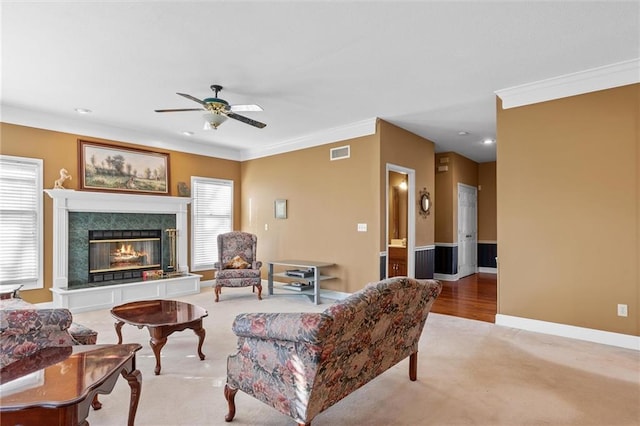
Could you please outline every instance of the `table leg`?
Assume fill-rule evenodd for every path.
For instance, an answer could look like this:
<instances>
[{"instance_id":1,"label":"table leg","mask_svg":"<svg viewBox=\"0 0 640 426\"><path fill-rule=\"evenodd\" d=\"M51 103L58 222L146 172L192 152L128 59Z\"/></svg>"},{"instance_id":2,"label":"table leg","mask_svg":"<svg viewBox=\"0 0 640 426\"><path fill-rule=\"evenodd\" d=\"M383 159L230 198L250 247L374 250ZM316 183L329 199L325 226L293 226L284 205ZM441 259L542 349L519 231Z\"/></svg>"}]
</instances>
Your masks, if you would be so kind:
<instances>
[{"instance_id":1,"label":"table leg","mask_svg":"<svg viewBox=\"0 0 640 426\"><path fill-rule=\"evenodd\" d=\"M118 339L117 345L122 343L122 335L121 331L122 327L124 324L124 322L120 321L119 321L114 324L116 333L117 333Z\"/></svg>"},{"instance_id":2,"label":"table leg","mask_svg":"<svg viewBox=\"0 0 640 426\"><path fill-rule=\"evenodd\" d=\"M202 326L202 321L200 321L193 329L195 333L198 337L199 339L197 352L201 360L205 360L205 356L201 349L203 349L202 348L206 333L205 329Z\"/></svg>"},{"instance_id":3,"label":"table leg","mask_svg":"<svg viewBox=\"0 0 640 426\"><path fill-rule=\"evenodd\" d=\"M314 275L314 304L319 305L320 303L320 297L319 292L320 286L320 282L319 277L320 279L319 268L317 267L313 267Z\"/></svg>"},{"instance_id":4,"label":"table leg","mask_svg":"<svg viewBox=\"0 0 640 426\"><path fill-rule=\"evenodd\" d=\"M155 356L156 360L156 366L154 370L155 375L159 375L161 368L161 359L160 354L161 350L166 343L167 342L167 338L161 330L157 328L150 329L151 338L150 344Z\"/></svg>"},{"instance_id":5,"label":"table leg","mask_svg":"<svg viewBox=\"0 0 640 426\"><path fill-rule=\"evenodd\" d=\"M273 278L274 264L272 263L268 263L268 295L273 295Z\"/></svg>"},{"instance_id":6,"label":"table leg","mask_svg":"<svg viewBox=\"0 0 640 426\"><path fill-rule=\"evenodd\" d=\"M124 369L121 374L127 381L130 387L131 391L128 420L128 426L134 426L135 415L136 415L141 389L141 372L137 369L127 373Z\"/></svg>"}]
</instances>

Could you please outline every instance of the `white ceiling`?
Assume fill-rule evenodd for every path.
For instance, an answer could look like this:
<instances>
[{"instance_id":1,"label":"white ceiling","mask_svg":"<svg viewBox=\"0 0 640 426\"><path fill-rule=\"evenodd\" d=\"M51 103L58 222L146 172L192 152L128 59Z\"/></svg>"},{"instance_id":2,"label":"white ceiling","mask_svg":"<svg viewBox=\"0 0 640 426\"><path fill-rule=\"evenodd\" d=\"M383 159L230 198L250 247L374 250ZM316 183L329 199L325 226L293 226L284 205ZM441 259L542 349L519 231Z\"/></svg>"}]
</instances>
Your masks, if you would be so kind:
<instances>
[{"instance_id":1,"label":"white ceiling","mask_svg":"<svg viewBox=\"0 0 640 426\"><path fill-rule=\"evenodd\" d=\"M454 151L478 162L495 161L495 145L482 145L484 137L495 138L495 91L640 57L640 2L636 1L350 1L136 1L34 2L2 1L1 90L2 121L236 159L250 158L320 140L338 129L378 117L435 142L437 152ZM234 104L260 104L265 111L242 114L268 124L263 130L230 119L215 131L202 130L201 112L155 113L158 108L195 108L199 105L175 94L182 91L201 99L214 96L208 87L215 83L225 87L219 96ZM74 108L89 108L93 114L79 116ZM194 131L194 136L183 136L182 131Z\"/></svg>"}]
</instances>

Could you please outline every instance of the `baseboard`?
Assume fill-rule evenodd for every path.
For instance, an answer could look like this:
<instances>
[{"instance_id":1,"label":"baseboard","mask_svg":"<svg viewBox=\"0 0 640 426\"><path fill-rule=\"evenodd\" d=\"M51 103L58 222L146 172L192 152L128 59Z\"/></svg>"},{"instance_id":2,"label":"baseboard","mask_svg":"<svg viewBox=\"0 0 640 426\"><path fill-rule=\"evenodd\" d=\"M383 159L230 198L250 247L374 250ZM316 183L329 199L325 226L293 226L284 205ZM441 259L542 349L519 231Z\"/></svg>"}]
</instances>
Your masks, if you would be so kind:
<instances>
[{"instance_id":1,"label":"baseboard","mask_svg":"<svg viewBox=\"0 0 640 426\"><path fill-rule=\"evenodd\" d=\"M212 280L200 281L200 287L213 287L215 284L215 279Z\"/></svg>"},{"instance_id":2,"label":"baseboard","mask_svg":"<svg viewBox=\"0 0 640 426\"><path fill-rule=\"evenodd\" d=\"M447 281L458 281L459 279L458 274L448 274L434 273L434 279L438 280Z\"/></svg>"},{"instance_id":3,"label":"baseboard","mask_svg":"<svg viewBox=\"0 0 640 426\"><path fill-rule=\"evenodd\" d=\"M640 337L618 333L604 331L568 325L500 314L497 314L495 320L496 325L504 326L514 328L546 334L570 338L629 349L640 351Z\"/></svg>"},{"instance_id":4,"label":"baseboard","mask_svg":"<svg viewBox=\"0 0 640 426\"><path fill-rule=\"evenodd\" d=\"M497 274L497 268L487 267L478 267L477 270L478 273L482 273Z\"/></svg>"}]
</instances>

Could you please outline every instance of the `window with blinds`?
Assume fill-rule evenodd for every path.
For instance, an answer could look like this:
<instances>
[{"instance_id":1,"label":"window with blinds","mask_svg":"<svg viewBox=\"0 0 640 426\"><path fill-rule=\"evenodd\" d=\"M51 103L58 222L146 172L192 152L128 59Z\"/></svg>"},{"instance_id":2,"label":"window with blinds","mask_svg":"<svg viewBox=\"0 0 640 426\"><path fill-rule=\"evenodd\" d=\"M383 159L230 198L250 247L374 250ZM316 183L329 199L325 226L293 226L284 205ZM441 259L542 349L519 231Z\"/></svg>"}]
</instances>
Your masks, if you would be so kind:
<instances>
[{"instance_id":1,"label":"window with blinds","mask_svg":"<svg viewBox=\"0 0 640 426\"><path fill-rule=\"evenodd\" d=\"M37 159L0 155L0 284L22 284L24 289L43 288L43 222L42 209L43 189L42 184L43 160Z\"/></svg>"},{"instance_id":2,"label":"window with blinds","mask_svg":"<svg viewBox=\"0 0 640 426\"><path fill-rule=\"evenodd\" d=\"M223 233L231 231L233 224L233 181L199 177L191 177L192 194L191 219L191 270L196 271L213 269L218 257L217 235Z\"/></svg>"}]
</instances>

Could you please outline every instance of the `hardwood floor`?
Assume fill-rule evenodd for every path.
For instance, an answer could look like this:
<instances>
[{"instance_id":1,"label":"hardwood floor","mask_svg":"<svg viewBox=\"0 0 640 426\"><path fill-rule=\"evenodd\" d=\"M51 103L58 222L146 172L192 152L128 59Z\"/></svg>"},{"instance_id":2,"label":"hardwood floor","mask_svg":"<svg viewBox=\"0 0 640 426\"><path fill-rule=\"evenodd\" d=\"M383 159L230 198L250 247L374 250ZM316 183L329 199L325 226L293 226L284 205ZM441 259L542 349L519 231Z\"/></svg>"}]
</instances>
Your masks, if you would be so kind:
<instances>
[{"instance_id":1,"label":"hardwood floor","mask_svg":"<svg viewBox=\"0 0 640 426\"><path fill-rule=\"evenodd\" d=\"M447 281L442 281L443 285L442 292L432 307L431 312L455 316L488 322L495 323L495 317L497 310L497 274L478 273L453 282Z\"/></svg>"}]
</instances>

